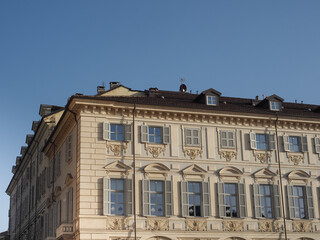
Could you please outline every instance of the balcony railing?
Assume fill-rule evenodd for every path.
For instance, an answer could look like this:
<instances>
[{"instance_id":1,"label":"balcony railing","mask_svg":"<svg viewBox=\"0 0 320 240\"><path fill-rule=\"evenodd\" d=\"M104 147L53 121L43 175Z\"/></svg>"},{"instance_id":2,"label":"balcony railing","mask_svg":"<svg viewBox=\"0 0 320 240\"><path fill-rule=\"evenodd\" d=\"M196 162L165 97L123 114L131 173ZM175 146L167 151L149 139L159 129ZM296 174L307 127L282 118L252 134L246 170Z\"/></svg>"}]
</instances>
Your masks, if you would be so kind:
<instances>
[{"instance_id":1,"label":"balcony railing","mask_svg":"<svg viewBox=\"0 0 320 240\"><path fill-rule=\"evenodd\" d=\"M61 224L56 230L56 238L59 239L71 239L74 232L73 224L69 224L63 223L65 224Z\"/></svg>"}]
</instances>

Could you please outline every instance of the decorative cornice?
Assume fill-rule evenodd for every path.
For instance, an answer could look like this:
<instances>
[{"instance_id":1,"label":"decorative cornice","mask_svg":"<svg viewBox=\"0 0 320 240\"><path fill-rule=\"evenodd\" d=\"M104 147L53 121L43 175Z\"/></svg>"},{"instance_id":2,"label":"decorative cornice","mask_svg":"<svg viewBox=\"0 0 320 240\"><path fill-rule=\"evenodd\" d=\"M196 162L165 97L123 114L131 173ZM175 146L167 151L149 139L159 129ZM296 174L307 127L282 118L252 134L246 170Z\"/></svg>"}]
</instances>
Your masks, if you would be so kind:
<instances>
[{"instance_id":1,"label":"decorative cornice","mask_svg":"<svg viewBox=\"0 0 320 240\"><path fill-rule=\"evenodd\" d=\"M189 231L207 231L207 221L205 220L188 220L190 219L186 220L186 230Z\"/></svg>"},{"instance_id":2,"label":"decorative cornice","mask_svg":"<svg viewBox=\"0 0 320 240\"><path fill-rule=\"evenodd\" d=\"M146 226L147 230L156 231L169 231L169 220L167 219L147 219L146 222Z\"/></svg>"},{"instance_id":3,"label":"decorative cornice","mask_svg":"<svg viewBox=\"0 0 320 240\"><path fill-rule=\"evenodd\" d=\"M222 223L223 231L227 231L231 232L238 231L236 232L240 231L244 231L244 225L243 221L222 221Z\"/></svg>"},{"instance_id":4,"label":"decorative cornice","mask_svg":"<svg viewBox=\"0 0 320 240\"><path fill-rule=\"evenodd\" d=\"M161 145L159 144L150 144L146 143L145 145L145 149L147 154L149 153L152 154L153 158L158 158L158 156L162 153L164 153L166 149L166 145L162 144Z\"/></svg>"},{"instance_id":5,"label":"decorative cornice","mask_svg":"<svg viewBox=\"0 0 320 240\"><path fill-rule=\"evenodd\" d=\"M120 154L123 150L124 153L126 153L127 147L127 142L117 142L107 141L106 146L108 150L109 153L111 149L115 156L120 156Z\"/></svg>"},{"instance_id":6,"label":"decorative cornice","mask_svg":"<svg viewBox=\"0 0 320 240\"><path fill-rule=\"evenodd\" d=\"M220 158L222 158L222 157L226 159L227 162L230 162L232 158L238 159L237 158L237 152L235 151L230 151L223 150L219 151Z\"/></svg>"}]
</instances>

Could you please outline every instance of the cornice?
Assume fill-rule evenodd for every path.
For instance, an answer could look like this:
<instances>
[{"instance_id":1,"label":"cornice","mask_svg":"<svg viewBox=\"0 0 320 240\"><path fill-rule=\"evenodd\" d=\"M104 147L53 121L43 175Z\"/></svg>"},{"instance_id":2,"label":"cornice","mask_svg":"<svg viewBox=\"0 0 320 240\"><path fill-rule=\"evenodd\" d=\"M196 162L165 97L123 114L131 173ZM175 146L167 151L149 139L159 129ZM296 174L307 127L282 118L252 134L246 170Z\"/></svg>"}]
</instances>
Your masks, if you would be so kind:
<instances>
[{"instance_id":1,"label":"cornice","mask_svg":"<svg viewBox=\"0 0 320 240\"><path fill-rule=\"evenodd\" d=\"M275 128L276 119L276 115L263 115L244 113L206 112L202 110L195 111L194 109L189 111L184 109L157 107L155 110L154 106L148 106L140 105L136 107L136 119L142 119L168 121L178 121L192 123L212 124L233 126L246 127ZM92 102L84 101L78 101L74 103L75 110L82 114L102 114L125 117L132 118L133 116L133 104L127 104L109 101L109 102L96 101L90 101ZM320 131L320 119L317 121L313 119L299 118L294 117L290 118L286 117L280 117L276 126L281 130L306 131Z\"/></svg>"}]
</instances>

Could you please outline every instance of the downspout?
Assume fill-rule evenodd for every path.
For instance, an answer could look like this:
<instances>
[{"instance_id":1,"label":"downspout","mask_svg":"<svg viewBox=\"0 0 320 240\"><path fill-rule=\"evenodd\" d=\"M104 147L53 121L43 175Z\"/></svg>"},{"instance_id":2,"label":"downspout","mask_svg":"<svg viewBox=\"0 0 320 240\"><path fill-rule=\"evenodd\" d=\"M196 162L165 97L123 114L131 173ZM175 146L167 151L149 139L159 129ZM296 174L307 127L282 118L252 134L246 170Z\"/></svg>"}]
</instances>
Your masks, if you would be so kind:
<instances>
[{"instance_id":1,"label":"downspout","mask_svg":"<svg viewBox=\"0 0 320 240\"><path fill-rule=\"evenodd\" d=\"M133 204L134 222L133 224L134 228L134 239L136 240L137 238L137 234L136 217L136 171L135 146L135 120L136 104L134 104L133 113L133 129L132 133L133 137Z\"/></svg>"},{"instance_id":2,"label":"downspout","mask_svg":"<svg viewBox=\"0 0 320 240\"><path fill-rule=\"evenodd\" d=\"M37 223L36 225L38 213L37 207L38 197L38 187L37 189L38 183L38 173L39 159L39 155L40 153L39 148L39 144L41 144L37 141L34 142L36 142L38 147L37 154L37 158L35 170L35 205L34 210L35 208L34 225L34 235L33 239L35 240L36 239L36 235Z\"/></svg>"},{"instance_id":3,"label":"downspout","mask_svg":"<svg viewBox=\"0 0 320 240\"><path fill-rule=\"evenodd\" d=\"M286 218L284 206L284 195L283 191L282 176L281 169L280 156L279 149L278 132L278 123L279 117L277 113L276 114L275 129L276 137L277 147L278 169L280 178L280 182L281 200L282 206L283 224L284 228L285 240L287 240L287 233L286 222Z\"/></svg>"}]
</instances>

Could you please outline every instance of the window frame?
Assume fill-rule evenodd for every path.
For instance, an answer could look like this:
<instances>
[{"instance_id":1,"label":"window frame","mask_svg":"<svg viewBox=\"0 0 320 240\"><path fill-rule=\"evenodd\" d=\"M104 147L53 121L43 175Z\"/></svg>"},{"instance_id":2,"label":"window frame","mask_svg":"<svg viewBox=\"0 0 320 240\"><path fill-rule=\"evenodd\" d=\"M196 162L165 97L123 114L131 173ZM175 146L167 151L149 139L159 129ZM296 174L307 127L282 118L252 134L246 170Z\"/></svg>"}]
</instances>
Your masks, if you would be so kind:
<instances>
[{"instance_id":1,"label":"window frame","mask_svg":"<svg viewBox=\"0 0 320 240\"><path fill-rule=\"evenodd\" d=\"M191 147L195 146L197 147L201 145L201 133L199 128L186 128L184 129L185 141L185 146L191 146ZM197 136L194 135L194 131L198 132L197 133ZM187 131L190 131L190 136L188 136ZM189 138L190 139L190 143L188 143L187 139ZM199 143L195 143L196 139L198 142Z\"/></svg>"},{"instance_id":2,"label":"window frame","mask_svg":"<svg viewBox=\"0 0 320 240\"><path fill-rule=\"evenodd\" d=\"M313 219L314 217L314 206L313 197L312 186L296 185L287 185L287 194L288 206L289 216L291 219ZM302 195L304 196L298 196L294 193L298 191L293 190L295 189L298 188L302 189ZM296 199L303 199L303 208L301 206L299 202L299 206L295 206L297 205ZM306 215L302 218L301 213L302 208L303 210ZM298 216L296 210L298 209L299 210L299 214Z\"/></svg>"},{"instance_id":3,"label":"window frame","mask_svg":"<svg viewBox=\"0 0 320 240\"><path fill-rule=\"evenodd\" d=\"M295 153L308 152L308 140L307 136L291 135L283 135L283 143L284 151L291 152ZM297 139L298 144L292 144L292 139ZM299 148L296 150L291 147L294 146Z\"/></svg>"},{"instance_id":4,"label":"window frame","mask_svg":"<svg viewBox=\"0 0 320 240\"><path fill-rule=\"evenodd\" d=\"M273 111L280 111L281 109L281 103L279 101L275 101L271 100L269 102L270 110Z\"/></svg>"},{"instance_id":5,"label":"window frame","mask_svg":"<svg viewBox=\"0 0 320 240\"><path fill-rule=\"evenodd\" d=\"M217 106L218 97L215 95L206 95L206 105L213 106Z\"/></svg>"},{"instance_id":6,"label":"window frame","mask_svg":"<svg viewBox=\"0 0 320 240\"><path fill-rule=\"evenodd\" d=\"M166 126L146 125L142 125L140 130L141 135L141 139L140 139L142 143L159 144L170 144L171 132L170 126ZM157 142L154 141L150 142L150 128L156 129L160 129L161 139L161 141Z\"/></svg>"},{"instance_id":7,"label":"window frame","mask_svg":"<svg viewBox=\"0 0 320 240\"><path fill-rule=\"evenodd\" d=\"M132 141L132 125L130 124L112 123L107 122L103 122L103 136L102 136L104 140L115 142L127 142ZM122 127L122 134L123 138L122 140L115 138L116 139L112 139L112 134L116 134L114 135L117 136L117 133L121 131L116 131L112 132L111 130L112 126L119 126L121 125Z\"/></svg>"},{"instance_id":8,"label":"window frame","mask_svg":"<svg viewBox=\"0 0 320 240\"><path fill-rule=\"evenodd\" d=\"M233 130L220 130L220 147L223 149L236 149L236 132ZM230 145L230 141L233 141L233 146ZM232 138L229 137L229 134L232 133ZM225 145L223 144L224 140L227 144ZM223 137L224 132L226 137Z\"/></svg>"}]
</instances>

